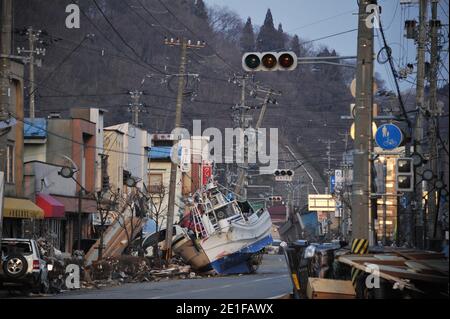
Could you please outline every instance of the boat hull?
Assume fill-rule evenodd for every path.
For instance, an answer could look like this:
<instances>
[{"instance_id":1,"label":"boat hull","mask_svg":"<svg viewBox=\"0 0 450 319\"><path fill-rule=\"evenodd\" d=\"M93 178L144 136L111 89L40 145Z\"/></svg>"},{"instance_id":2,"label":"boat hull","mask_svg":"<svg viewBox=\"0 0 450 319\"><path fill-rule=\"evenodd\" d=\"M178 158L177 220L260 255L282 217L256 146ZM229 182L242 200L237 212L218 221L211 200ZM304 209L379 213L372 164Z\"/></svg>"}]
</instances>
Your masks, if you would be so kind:
<instances>
[{"instance_id":1,"label":"boat hull","mask_svg":"<svg viewBox=\"0 0 450 319\"><path fill-rule=\"evenodd\" d=\"M251 273L253 270L251 263L251 257L256 254L261 252L266 246L272 243L272 239L271 232L272 224L269 213L266 211L258 217L254 216L247 221L241 220L233 220L224 230L213 235L203 240L200 244L210 261L212 266L218 274L223 274Z\"/></svg>"},{"instance_id":2,"label":"boat hull","mask_svg":"<svg viewBox=\"0 0 450 319\"><path fill-rule=\"evenodd\" d=\"M253 268L251 266L251 257L255 254L262 251L264 247L272 243L272 236L268 235L257 242L241 249L234 253L225 256L216 260L211 263L212 268L219 274L232 274L249 273L253 272Z\"/></svg>"}]
</instances>

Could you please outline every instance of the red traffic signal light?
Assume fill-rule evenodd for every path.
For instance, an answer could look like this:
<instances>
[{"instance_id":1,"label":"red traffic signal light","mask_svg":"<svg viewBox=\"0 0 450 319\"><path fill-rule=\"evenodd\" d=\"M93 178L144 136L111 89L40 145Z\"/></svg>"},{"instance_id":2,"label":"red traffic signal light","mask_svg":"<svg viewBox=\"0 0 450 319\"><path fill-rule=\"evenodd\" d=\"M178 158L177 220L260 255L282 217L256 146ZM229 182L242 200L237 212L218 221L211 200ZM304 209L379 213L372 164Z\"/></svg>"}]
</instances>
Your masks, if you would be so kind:
<instances>
[{"instance_id":1,"label":"red traffic signal light","mask_svg":"<svg viewBox=\"0 0 450 319\"><path fill-rule=\"evenodd\" d=\"M285 68L286 69L291 68L294 64L295 63L293 55L288 53L284 53L282 54L281 54L278 60L281 67Z\"/></svg>"},{"instance_id":2,"label":"red traffic signal light","mask_svg":"<svg viewBox=\"0 0 450 319\"><path fill-rule=\"evenodd\" d=\"M249 72L264 71L287 71L294 70L297 66L297 57L295 53L290 51L284 52L248 52L243 55L242 60L242 66L244 70Z\"/></svg>"}]
</instances>

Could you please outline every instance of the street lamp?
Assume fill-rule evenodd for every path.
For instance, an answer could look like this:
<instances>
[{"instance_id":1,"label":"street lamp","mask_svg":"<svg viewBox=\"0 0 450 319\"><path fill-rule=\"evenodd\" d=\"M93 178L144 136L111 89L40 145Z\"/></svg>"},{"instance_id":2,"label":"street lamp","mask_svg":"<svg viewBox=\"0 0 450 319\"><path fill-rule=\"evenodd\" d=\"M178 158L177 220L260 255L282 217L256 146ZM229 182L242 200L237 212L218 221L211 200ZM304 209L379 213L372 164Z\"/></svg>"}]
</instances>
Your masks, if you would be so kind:
<instances>
[{"instance_id":1,"label":"street lamp","mask_svg":"<svg viewBox=\"0 0 450 319\"><path fill-rule=\"evenodd\" d=\"M75 182L80 188L79 192L78 193L78 237L77 250L81 250L81 234L82 230L81 223L82 200L83 192L88 193L86 190L74 177L75 172L76 172L73 168L65 166L66 167L62 167L58 174L64 178L70 178L75 181Z\"/></svg>"}]
</instances>

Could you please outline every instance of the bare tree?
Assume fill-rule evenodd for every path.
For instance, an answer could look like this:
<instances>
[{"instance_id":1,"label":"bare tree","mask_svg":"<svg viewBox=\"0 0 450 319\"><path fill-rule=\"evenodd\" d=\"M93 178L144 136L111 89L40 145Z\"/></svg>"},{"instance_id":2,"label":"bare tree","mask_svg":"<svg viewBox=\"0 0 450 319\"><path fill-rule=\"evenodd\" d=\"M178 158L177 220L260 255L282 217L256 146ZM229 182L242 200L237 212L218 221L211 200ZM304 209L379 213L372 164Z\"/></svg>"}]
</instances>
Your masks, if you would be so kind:
<instances>
[{"instance_id":1,"label":"bare tree","mask_svg":"<svg viewBox=\"0 0 450 319\"><path fill-rule=\"evenodd\" d=\"M149 218L155 221L156 233L158 234L157 243L153 248L154 250L154 255L160 260L159 248L158 244L160 240L159 235L159 231L161 230L161 226L165 224L166 219L168 210L168 206L163 204L168 192L162 183L159 185L150 185L148 189L144 184L145 189L149 195L148 199L149 207Z\"/></svg>"},{"instance_id":2,"label":"bare tree","mask_svg":"<svg viewBox=\"0 0 450 319\"><path fill-rule=\"evenodd\" d=\"M119 193L119 191L115 192L110 190L106 191L100 191L94 194L94 198L96 202L97 212L100 218L99 232L100 236L100 241L98 249L98 260L103 259L104 241L104 234L106 229L106 225L109 219L113 217L114 213L117 208Z\"/></svg>"},{"instance_id":3,"label":"bare tree","mask_svg":"<svg viewBox=\"0 0 450 319\"><path fill-rule=\"evenodd\" d=\"M145 194L135 187L131 192L122 192L119 197L119 207L118 212L117 221L122 229L123 229L126 236L126 241L127 241L125 249L126 253L130 251L131 243L137 234L138 230L142 227L143 223L142 202L146 200Z\"/></svg>"}]
</instances>

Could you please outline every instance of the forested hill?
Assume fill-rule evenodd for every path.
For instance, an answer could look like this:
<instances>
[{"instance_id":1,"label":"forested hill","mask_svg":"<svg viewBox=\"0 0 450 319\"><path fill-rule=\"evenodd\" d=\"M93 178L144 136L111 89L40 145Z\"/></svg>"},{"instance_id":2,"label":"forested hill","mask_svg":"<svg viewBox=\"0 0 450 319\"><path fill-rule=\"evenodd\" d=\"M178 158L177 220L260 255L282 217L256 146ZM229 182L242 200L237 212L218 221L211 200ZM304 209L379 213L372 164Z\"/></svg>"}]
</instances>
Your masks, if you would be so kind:
<instances>
[{"instance_id":1,"label":"forested hill","mask_svg":"<svg viewBox=\"0 0 450 319\"><path fill-rule=\"evenodd\" d=\"M107 125L132 119L127 111L130 98L128 91L136 89L144 90L145 113L141 113L142 123L152 132L169 132L173 127L177 79L164 74L178 74L180 47L164 45L164 39L183 37L207 42L206 48L189 50L187 70L192 74L199 74L199 78L190 77L186 87L183 111L183 125L190 128L193 119L201 119L203 127L214 127L223 128L232 126L232 108L240 99L240 88L228 79L241 72L241 52L252 50L293 50L300 56L333 56L338 54L332 49L306 41L308 34L291 35L283 32L282 23L268 11L263 26L253 26L251 19L243 19L236 13L225 8L207 7L202 0L80 0L81 29L66 29L65 24L66 15L64 8L74 0L14 0L14 47L27 46L27 40L22 30L29 26L44 30L41 37L46 50L41 67L37 69L37 116L46 116L51 111L67 112L70 107L100 107L108 110ZM355 69L326 65L316 66L300 65L296 71L288 72L257 74L254 79L266 86L283 92L275 104L271 104L263 123L263 127L278 127L283 138L302 146L316 165L324 166L324 151L319 151L318 140L332 139L338 142L332 146L337 161L344 147L341 134L347 132L352 122L340 120L340 115L348 115L349 105L353 100L348 87ZM258 107L262 101L247 94L247 104ZM259 111L256 107L253 111L256 117Z\"/></svg>"}]
</instances>

